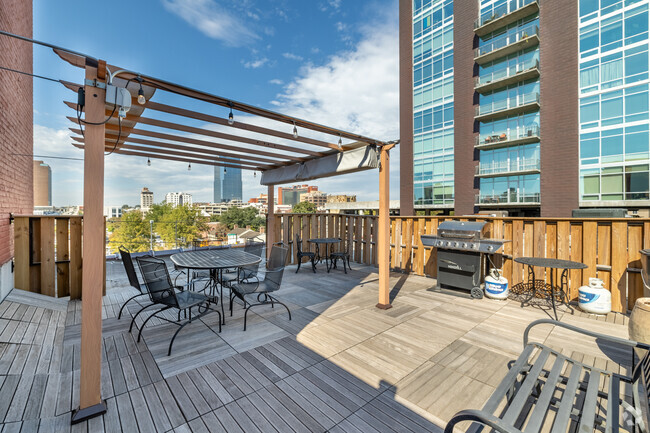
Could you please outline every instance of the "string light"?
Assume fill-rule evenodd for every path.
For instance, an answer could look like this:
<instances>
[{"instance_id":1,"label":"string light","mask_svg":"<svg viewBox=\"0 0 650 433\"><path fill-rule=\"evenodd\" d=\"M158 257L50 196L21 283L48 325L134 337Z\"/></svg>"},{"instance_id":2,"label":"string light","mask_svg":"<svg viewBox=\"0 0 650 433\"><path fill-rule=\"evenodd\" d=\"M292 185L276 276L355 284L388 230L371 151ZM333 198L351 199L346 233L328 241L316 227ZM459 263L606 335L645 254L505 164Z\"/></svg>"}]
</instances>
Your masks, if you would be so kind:
<instances>
[{"instance_id":1,"label":"string light","mask_svg":"<svg viewBox=\"0 0 650 433\"><path fill-rule=\"evenodd\" d=\"M232 104L228 104L230 105L230 110L228 118L228 124L232 126L234 123L234 117L232 109Z\"/></svg>"},{"instance_id":2,"label":"string light","mask_svg":"<svg viewBox=\"0 0 650 433\"><path fill-rule=\"evenodd\" d=\"M224 167L224 174L226 174L227 170L226 171L226 167Z\"/></svg>"},{"instance_id":3,"label":"string light","mask_svg":"<svg viewBox=\"0 0 650 433\"><path fill-rule=\"evenodd\" d=\"M342 148L342 139L340 134L339 137L338 146L341 151Z\"/></svg>"},{"instance_id":4,"label":"string light","mask_svg":"<svg viewBox=\"0 0 650 433\"><path fill-rule=\"evenodd\" d=\"M293 125L294 125L293 130L293 135L294 139L297 139L298 137L298 131L294 120Z\"/></svg>"},{"instance_id":5,"label":"string light","mask_svg":"<svg viewBox=\"0 0 650 433\"><path fill-rule=\"evenodd\" d=\"M149 157L147 160L147 166L151 166L151 161Z\"/></svg>"},{"instance_id":6,"label":"string light","mask_svg":"<svg viewBox=\"0 0 650 433\"><path fill-rule=\"evenodd\" d=\"M139 77L138 76L139 86L138 95L137 100L140 105L144 105L146 103L146 99L144 93L142 85L142 79Z\"/></svg>"},{"instance_id":7,"label":"string light","mask_svg":"<svg viewBox=\"0 0 650 433\"><path fill-rule=\"evenodd\" d=\"M254 178L256 178L256 172L252 173L254 174Z\"/></svg>"},{"instance_id":8,"label":"string light","mask_svg":"<svg viewBox=\"0 0 650 433\"><path fill-rule=\"evenodd\" d=\"M188 171L191 171L191 163L189 163L188 166Z\"/></svg>"}]
</instances>

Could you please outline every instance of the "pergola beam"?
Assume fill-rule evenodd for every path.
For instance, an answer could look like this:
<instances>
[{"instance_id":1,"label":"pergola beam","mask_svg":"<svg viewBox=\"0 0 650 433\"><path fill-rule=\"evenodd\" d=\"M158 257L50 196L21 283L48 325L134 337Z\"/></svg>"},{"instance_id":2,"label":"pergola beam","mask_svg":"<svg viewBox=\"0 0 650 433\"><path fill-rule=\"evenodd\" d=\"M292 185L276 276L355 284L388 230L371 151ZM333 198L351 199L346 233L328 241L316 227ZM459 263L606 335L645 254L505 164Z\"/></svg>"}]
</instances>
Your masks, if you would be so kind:
<instances>
[{"instance_id":1,"label":"pergola beam","mask_svg":"<svg viewBox=\"0 0 650 433\"><path fill-rule=\"evenodd\" d=\"M171 150L123 144L116 146L115 144L115 140L106 140L105 149L110 152L114 152L119 149L122 150L128 150L140 152L152 156L156 154L191 158L204 159L209 162L220 162L224 167L235 168L250 169L258 171L262 171L274 167L262 165L257 166L249 164L225 161L222 158ZM84 139L80 137L71 137L76 141L80 143L85 143Z\"/></svg>"}]
</instances>

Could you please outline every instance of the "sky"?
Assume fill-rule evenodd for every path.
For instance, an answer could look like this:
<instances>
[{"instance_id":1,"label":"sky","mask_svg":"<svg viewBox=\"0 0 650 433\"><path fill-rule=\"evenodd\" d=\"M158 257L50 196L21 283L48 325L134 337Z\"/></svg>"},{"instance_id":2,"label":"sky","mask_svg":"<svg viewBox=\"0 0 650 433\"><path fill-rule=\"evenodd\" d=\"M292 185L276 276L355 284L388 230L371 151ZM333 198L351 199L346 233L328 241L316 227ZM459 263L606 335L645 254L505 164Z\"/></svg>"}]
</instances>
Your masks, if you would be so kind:
<instances>
[{"instance_id":1,"label":"sky","mask_svg":"<svg viewBox=\"0 0 650 433\"><path fill-rule=\"evenodd\" d=\"M387 141L399 138L398 0L152 0L132 1L118 0L92 7L82 0L34 0L34 38L87 54L127 69L322 124ZM148 168L145 158L112 154L105 158L105 205L139 204L139 192L143 186L153 190L155 203L162 201L166 192L179 191L192 193L195 202L212 200L213 166L192 166L191 172L183 162L156 160ZM71 145L68 117L75 113L63 104L64 100L75 100L76 95L57 83L34 79L34 155L82 158L84 153ZM83 204L83 161L36 157L52 167L53 204L57 206ZM378 170L359 173L312 181L323 191L333 194L356 194L359 201L378 199ZM47 48L34 46L34 74L80 83L83 78L83 70L70 66ZM227 117L226 109L157 91L152 100ZM259 185L259 176L243 171L243 194L245 200L266 192L266 187ZM391 151L391 199L399 199L399 151ZM236 119L261 124L259 119L248 119L237 113ZM197 123L199 127L215 127Z\"/></svg>"}]
</instances>

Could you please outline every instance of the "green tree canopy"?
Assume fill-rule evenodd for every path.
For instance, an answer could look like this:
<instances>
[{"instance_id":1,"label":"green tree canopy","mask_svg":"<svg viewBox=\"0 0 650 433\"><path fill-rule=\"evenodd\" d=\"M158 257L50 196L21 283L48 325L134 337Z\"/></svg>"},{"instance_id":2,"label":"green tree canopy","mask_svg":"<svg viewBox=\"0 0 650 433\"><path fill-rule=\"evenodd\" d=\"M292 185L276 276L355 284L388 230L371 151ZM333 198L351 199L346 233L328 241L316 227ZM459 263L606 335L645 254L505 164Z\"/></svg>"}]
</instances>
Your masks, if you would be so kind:
<instances>
[{"instance_id":1,"label":"green tree canopy","mask_svg":"<svg viewBox=\"0 0 650 433\"><path fill-rule=\"evenodd\" d=\"M294 213L314 213L318 210L315 204L307 202L301 202L293 206L292 211Z\"/></svg>"},{"instance_id":2,"label":"green tree canopy","mask_svg":"<svg viewBox=\"0 0 650 433\"><path fill-rule=\"evenodd\" d=\"M230 230L236 225L240 227L245 227L250 225L253 230L259 230L259 227L265 226L265 218L259 216L257 209L253 207L237 208L239 207L231 207L219 217L219 222L227 225Z\"/></svg>"},{"instance_id":3,"label":"green tree canopy","mask_svg":"<svg viewBox=\"0 0 650 433\"><path fill-rule=\"evenodd\" d=\"M154 227L155 231L160 237L165 244L165 248L174 248L178 241L181 246L180 239L184 239L183 246L190 244L199 237L199 233L207 229L206 218L202 217L199 209L185 205L173 207L169 204L163 205L155 205L147 215L147 219L154 220Z\"/></svg>"},{"instance_id":4,"label":"green tree canopy","mask_svg":"<svg viewBox=\"0 0 650 433\"><path fill-rule=\"evenodd\" d=\"M148 251L150 248L150 229L148 221L144 220L140 211L131 211L123 214L120 222L115 222L113 226L114 228L110 241L110 245L112 249L117 249L121 244L132 252Z\"/></svg>"}]
</instances>

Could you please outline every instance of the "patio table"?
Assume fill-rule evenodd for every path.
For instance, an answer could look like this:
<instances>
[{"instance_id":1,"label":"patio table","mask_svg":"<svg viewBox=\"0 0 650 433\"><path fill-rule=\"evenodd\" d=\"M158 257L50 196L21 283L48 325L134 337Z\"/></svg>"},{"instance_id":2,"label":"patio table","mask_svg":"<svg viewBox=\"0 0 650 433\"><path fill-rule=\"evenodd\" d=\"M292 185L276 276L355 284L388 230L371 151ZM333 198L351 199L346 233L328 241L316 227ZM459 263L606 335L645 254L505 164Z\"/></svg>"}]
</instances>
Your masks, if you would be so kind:
<instances>
[{"instance_id":1,"label":"patio table","mask_svg":"<svg viewBox=\"0 0 650 433\"><path fill-rule=\"evenodd\" d=\"M330 267L330 255L333 249L334 245L341 242L341 238L312 238L307 241L316 245L316 254L315 261L322 262L323 258L325 259L326 263L326 267L329 273ZM321 245L325 245L325 253L324 257L320 255Z\"/></svg>"},{"instance_id":2,"label":"patio table","mask_svg":"<svg viewBox=\"0 0 650 433\"><path fill-rule=\"evenodd\" d=\"M566 300L565 304L573 311L569 304L568 293L568 270L586 269L588 266L580 262L558 259L534 257L521 257L514 259L514 261L528 266L528 279L532 281L532 288L530 296L527 300L522 301L522 305L531 301L539 292L535 284L535 276L533 267L550 268L550 287L551 285L550 298L555 318L558 321L555 300L555 292L554 275L556 270L563 269L560 280L559 292L561 297L561 303Z\"/></svg>"},{"instance_id":3,"label":"patio table","mask_svg":"<svg viewBox=\"0 0 650 433\"><path fill-rule=\"evenodd\" d=\"M225 324L225 313L223 301L223 272L225 269L238 268L257 264L261 262L261 258L255 255L246 252L242 249L229 249L208 250L192 251L179 253L171 255L170 258L177 267L188 269L188 282L189 280L189 270L208 270L210 274L210 289L212 297L216 298L217 285L221 287L219 291L222 314L222 324Z\"/></svg>"}]
</instances>

